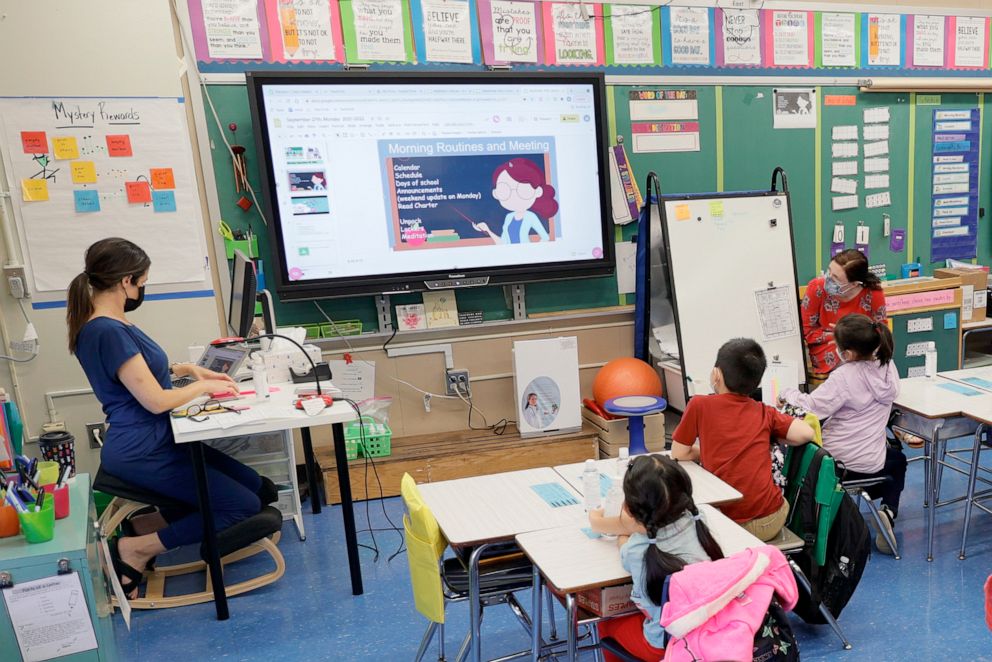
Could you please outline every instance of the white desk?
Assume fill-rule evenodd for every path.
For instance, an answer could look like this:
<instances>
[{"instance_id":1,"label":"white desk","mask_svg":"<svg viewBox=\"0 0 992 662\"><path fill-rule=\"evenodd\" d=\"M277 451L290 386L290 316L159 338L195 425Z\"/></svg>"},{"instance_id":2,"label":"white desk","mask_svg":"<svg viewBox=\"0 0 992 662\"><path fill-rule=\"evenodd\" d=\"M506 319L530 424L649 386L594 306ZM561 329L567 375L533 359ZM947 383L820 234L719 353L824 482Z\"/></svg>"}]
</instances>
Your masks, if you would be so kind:
<instances>
[{"instance_id":1,"label":"white desk","mask_svg":"<svg viewBox=\"0 0 992 662\"><path fill-rule=\"evenodd\" d=\"M218 620L226 620L229 616L221 566L216 545L216 535L209 498L202 442L266 432L300 429L302 438L313 513L321 512L316 466L310 432L311 426L332 425L342 500L342 508L353 595L360 595L363 591L349 474L344 441L343 423L358 418L349 404L339 401L313 416L294 408L296 384L282 383L273 385L277 389L266 401L258 401L252 396L229 401L224 404L248 405L250 409L239 414L217 414L209 416L201 423L184 418L174 418L170 421L176 444L190 444L197 484L204 531L204 545L209 567Z\"/></svg>"},{"instance_id":2,"label":"white desk","mask_svg":"<svg viewBox=\"0 0 992 662\"><path fill-rule=\"evenodd\" d=\"M693 500L698 504L719 504L738 500L743 497L740 492L694 462L686 461L680 461L680 465L685 469L691 480L693 491ZM579 493L583 495L582 482L582 477L585 467L585 462L557 466L553 469L558 473ZM596 461L597 470L602 474L613 476L616 471L617 461L615 457ZM667 451L659 454L669 456Z\"/></svg>"},{"instance_id":3,"label":"white desk","mask_svg":"<svg viewBox=\"0 0 992 662\"><path fill-rule=\"evenodd\" d=\"M953 371L931 379L922 377L900 380L900 392L894 403L895 407L915 413L935 422L929 430L907 430L926 439L925 452L925 506L929 506L927 514L927 560L932 562L936 509L942 505L939 501L938 473L941 462L941 444L952 438L969 435L980 436L992 410L992 394L967 384L968 388L979 393L978 395L966 395L946 387L961 387L960 382L945 378L949 373L960 377L972 371ZM934 419L946 419L938 422Z\"/></svg>"},{"instance_id":4,"label":"white desk","mask_svg":"<svg viewBox=\"0 0 992 662\"><path fill-rule=\"evenodd\" d=\"M543 587L542 576L555 589L565 595L568 660L574 660L576 655L577 608L575 594L584 590L629 583L630 575L621 565L619 549L615 540L589 538L578 525L519 534L515 540L535 566L532 651L538 651L540 646L541 594ZM698 507L706 524L726 555L765 544L713 507L705 504Z\"/></svg>"},{"instance_id":5,"label":"white desk","mask_svg":"<svg viewBox=\"0 0 992 662\"><path fill-rule=\"evenodd\" d=\"M457 547L474 546L469 559L470 659L479 662L481 658L481 614L479 602L479 561L484 550L492 543L511 540L516 534L566 526L581 527L586 518L581 496L553 469L546 467L417 485L421 496L434 515L441 529L451 545ZM575 504L556 507L549 505L531 486L551 483L557 485L574 500Z\"/></svg>"},{"instance_id":6,"label":"white desk","mask_svg":"<svg viewBox=\"0 0 992 662\"><path fill-rule=\"evenodd\" d=\"M979 367L938 373L939 377L951 380L984 393L992 393L992 367Z\"/></svg>"}]
</instances>

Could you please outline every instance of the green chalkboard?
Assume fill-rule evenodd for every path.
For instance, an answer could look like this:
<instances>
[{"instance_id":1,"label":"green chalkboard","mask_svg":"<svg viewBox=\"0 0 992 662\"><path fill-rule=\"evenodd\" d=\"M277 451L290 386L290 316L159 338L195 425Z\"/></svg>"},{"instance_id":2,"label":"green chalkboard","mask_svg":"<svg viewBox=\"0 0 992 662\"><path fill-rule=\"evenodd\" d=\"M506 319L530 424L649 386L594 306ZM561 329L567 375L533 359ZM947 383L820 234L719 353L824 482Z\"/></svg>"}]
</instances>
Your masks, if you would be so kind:
<instances>
[{"instance_id":1,"label":"green chalkboard","mask_svg":"<svg viewBox=\"0 0 992 662\"><path fill-rule=\"evenodd\" d=\"M611 277L528 284L525 289L528 314L615 306L625 302L617 293L616 278ZM235 190L233 165L221 138L219 130L208 110L208 132L222 218L234 229L251 228L259 238L259 255L264 265L269 265L272 248L264 225L256 209L245 211L236 204L242 195ZM209 85L204 88L212 101L223 129L231 141L244 146L249 181L261 199L261 186L246 87L242 85ZM501 286L460 290L456 292L459 311L483 311L485 321L512 319L512 311ZM360 319L366 332L377 329L377 316L373 297L321 300L319 305L334 320ZM305 324L323 322L323 318L312 302L287 302L276 301L276 313L279 324ZM390 297L393 304L416 303L421 300L419 293ZM235 137L227 128L233 121L238 127ZM633 229L627 229L627 238Z\"/></svg>"}]
</instances>

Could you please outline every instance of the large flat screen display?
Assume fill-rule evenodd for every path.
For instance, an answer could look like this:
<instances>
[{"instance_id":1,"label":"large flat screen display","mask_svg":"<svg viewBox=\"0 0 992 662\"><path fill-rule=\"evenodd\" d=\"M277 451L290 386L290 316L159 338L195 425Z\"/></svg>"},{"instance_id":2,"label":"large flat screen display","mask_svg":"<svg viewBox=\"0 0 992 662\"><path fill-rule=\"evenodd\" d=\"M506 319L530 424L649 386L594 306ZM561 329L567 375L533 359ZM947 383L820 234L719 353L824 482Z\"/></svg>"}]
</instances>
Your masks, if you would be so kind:
<instances>
[{"instance_id":1,"label":"large flat screen display","mask_svg":"<svg viewBox=\"0 0 992 662\"><path fill-rule=\"evenodd\" d=\"M497 73L462 75L375 73L310 74L252 73L248 80L275 258L277 291L283 299L415 291L431 287L463 286L608 275L614 264L607 200L604 82L601 74L522 75Z\"/></svg>"}]
</instances>

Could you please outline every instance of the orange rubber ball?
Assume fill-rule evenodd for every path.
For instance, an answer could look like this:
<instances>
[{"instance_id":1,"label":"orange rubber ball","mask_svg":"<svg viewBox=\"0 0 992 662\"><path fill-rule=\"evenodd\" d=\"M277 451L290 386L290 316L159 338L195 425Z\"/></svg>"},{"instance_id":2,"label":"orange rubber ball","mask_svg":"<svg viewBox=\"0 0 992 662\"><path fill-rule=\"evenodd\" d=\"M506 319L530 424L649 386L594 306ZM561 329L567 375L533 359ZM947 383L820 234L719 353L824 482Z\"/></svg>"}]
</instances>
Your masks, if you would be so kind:
<instances>
[{"instance_id":1,"label":"orange rubber ball","mask_svg":"<svg viewBox=\"0 0 992 662\"><path fill-rule=\"evenodd\" d=\"M646 362L632 357L625 357L612 360L602 367L597 374L593 383L593 395L596 402L602 407L610 399L623 396L636 395L662 396L663 392L660 378L656 371Z\"/></svg>"}]
</instances>

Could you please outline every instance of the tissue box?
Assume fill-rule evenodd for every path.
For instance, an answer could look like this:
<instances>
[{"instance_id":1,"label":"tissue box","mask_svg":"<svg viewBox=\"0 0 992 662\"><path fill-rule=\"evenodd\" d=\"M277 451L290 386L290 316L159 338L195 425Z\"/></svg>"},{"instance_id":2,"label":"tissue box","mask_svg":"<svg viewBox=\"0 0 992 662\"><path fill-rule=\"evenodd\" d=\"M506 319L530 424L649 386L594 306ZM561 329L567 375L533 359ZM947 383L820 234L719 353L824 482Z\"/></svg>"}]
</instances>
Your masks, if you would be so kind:
<instances>
[{"instance_id":1,"label":"tissue box","mask_svg":"<svg viewBox=\"0 0 992 662\"><path fill-rule=\"evenodd\" d=\"M638 611L636 605L631 601L632 584L591 589L577 593L576 599L580 607L599 616L610 617Z\"/></svg>"},{"instance_id":2,"label":"tissue box","mask_svg":"<svg viewBox=\"0 0 992 662\"><path fill-rule=\"evenodd\" d=\"M259 354L264 362L269 383L273 384L291 381L290 367L298 373L311 371L310 363L298 348L294 347L290 350L270 350ZM320 347L308 344L303 347L315 364L322 360Z\"/></svg>"}]
</instances>

